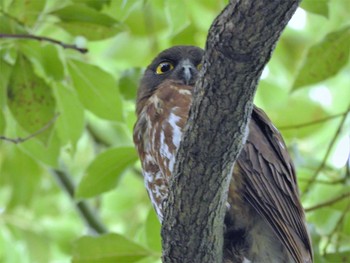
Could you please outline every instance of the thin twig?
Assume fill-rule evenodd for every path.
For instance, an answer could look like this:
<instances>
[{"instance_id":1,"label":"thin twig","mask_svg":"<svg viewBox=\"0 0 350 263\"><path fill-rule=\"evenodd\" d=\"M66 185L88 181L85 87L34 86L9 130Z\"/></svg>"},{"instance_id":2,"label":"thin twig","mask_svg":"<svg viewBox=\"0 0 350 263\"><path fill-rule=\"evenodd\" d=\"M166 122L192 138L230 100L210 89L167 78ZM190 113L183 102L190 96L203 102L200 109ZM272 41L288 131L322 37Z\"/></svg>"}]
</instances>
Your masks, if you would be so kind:
<instances>
[{"instance_id":1,"label":"thin twig","mask_svg":"<svg viewBox=\"0 0 350 263\"><path fill-rule=\"evenodd\" d=\"M103 234L108 232L108 231L104 225L100 220L96 214L96 211L95 211L89 206L87 202L83 201L80 201L75 204L77 209L89 228L98 234ZM55 177L61 186L70 197L74 202L74 200L75 186L69 175L61 171L57 170L53 170L53 173Z\"/></svg>"},{"instance_id":2,"label":"thin twig","mask_svg":"<svg viewBox=\"0 0 350 263\"><path fill-rule=\"evenodd\" d=\"M3 8L1 11L0 9L0 14L1 14L6 17L14 21L19 25L23 27L25 27L24 23L17 18L18 17L13 16L6 12L4 12Z\"/></svg>"},{"instance_id":3,"label":"thin twig","mask_svg":"<svg viewBox=\"0 0 350 263\"><path fill-rule=\"evenodd\" d=\"M90 135L96 144L97 144L104 147L109 147L111 146L109 142L102 136L101 136L98 134L90 123L88 123L86 127Z\"/></svg>"},{"instance_id":4,"label":"thin twig","mask_svg":"<svg viewBox=\"0 0 350 263\"><path fill-rule=\"evenodd\" d=\"M42 133L47 130L50 126L52 126L60 114L61 113L56 113L52 119L46 124L45 125L35 132L24 138L19 137L17 138L9 138L4 136L0 136L0 140L2 140L10 142L17 144L22 143Z\"/></svg>"},{"instance_id":5,"label":"thin twig","mask_svg":"<svg viewBox=\"0 0 350 263\"><path fill-rule=\"evenodd\" d=\"M348 177L346 178L350 178L350 150L348 156L348 157L345 170L345 178Z\"/></svg>"},{"instance_id":6,"label":"thin twig","mask_svg":"<svg viewBox=\"0 0 350 263\"><path fill-rule=\"evenodd\" d=\"M348 180L345 169L344 174L339 171L339 169L335 169L330 167L326 164L322 171L329 179L317 179L313 182L319 184L331 185L342 184ZM304 167L308 173L313 173L317 168L317 166L306 166ZM303 177L299 177L298 180L301 182L306 182L306 183L310 181L310 178ZM344 167L346 170L345 166Z\"/></svg>"},{"instance_id":7,"label":"thin twig","mask_svg":"<svg viewBox=\"0 0 350 263\"><path fill-rule=\"evenodd\" d=\"M86 48L82 48L78 47L74 44L67 44L62 42L48 37L31 35L29 34L0 34L0 38L9 38L24 39L28 39L40 41L45 41L60 45L62 47L66 49L72 49L78 51L83 54L88 52L88 49Z\"/></svg>"},{"instance_id":8,"label":"thin twig","mask_svg":"<svg viewBox=\"0 0 350 263\"><path fill-rule=\"evenodd\" d=\"M326 255L328 254L327 251L328 246L331 244L332 238L332 237L340 227L341 227L347 213L349 212L350 208L350 201L349 203L345 209L344 210L341 216L336 223L334 228L330 234L328 235L328 239L326 244L325 245L323 250L323 254Z\"/></svg>"},{"instance_id":9,"label":"thin twig","mask_svg":"<svg viewBox=\"0 0 350 263\"><path fill-rule=\"evenodd\" d=\"M348 109L348 110L342 113L340 113L327 117L323 118L310 122L303 123L294 125L280 126L279 125L278 129L281 130L297 129L301 128L318 124L319 123L326 122L326 121L334 119L345 115L349 113L350 109Z\"/></svg>"},{"instance_id":10,"label":"thin twig","mask_svg":"<svg viewBox=\"0 0 350 263\"><path fill-rule=\"evenodd\" d=\"M308 208L304 208L305 212L310 212L318 209L323 207L331 205L346 198L349 198L350 196L350 192L346 192L341 195L331 199L324 202Z\"/></svg>"},{"instance_id":11,"label":"thin twig","mask_svg":"<svg viewBox=\"0 0 350 263\"><path fill-rule=\"evenodd\" d=\"M347 117L350 110L350 103L346 112L343 116L337 130L336 131L329 145L322 161L320 165L313 175L310 179L310 180L305 187L305 188L302 194L303 195L307 194L313 184L317 178L319 174L325 166L327 160L336 141L336 140L340 133L345 123L345 121Z\"/></svg>"},{"instance_id":12,"label":"thin twig","mask_svg":"<svg viewBox=\"0 0 350 263\"><path fill-rule=\"evenodd\" d=\"M346 178L339 178L341 179L333 180L315 180L314 182L318 184L332 185L343 184L346 180ZM310 180L311 179L303 178L299 178L299 181L302 182L309 182Z\"/></svg>"}]
</instances>

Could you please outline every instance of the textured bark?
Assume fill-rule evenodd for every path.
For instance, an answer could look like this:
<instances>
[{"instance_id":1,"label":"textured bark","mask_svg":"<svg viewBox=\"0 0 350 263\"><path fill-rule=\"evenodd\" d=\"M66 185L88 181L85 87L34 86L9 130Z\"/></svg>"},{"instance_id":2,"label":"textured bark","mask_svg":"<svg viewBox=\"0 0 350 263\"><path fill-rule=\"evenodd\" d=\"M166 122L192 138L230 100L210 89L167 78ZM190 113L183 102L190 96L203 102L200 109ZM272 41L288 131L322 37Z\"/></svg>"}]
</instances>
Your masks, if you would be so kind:
<instances>
[{"instance_id":1,"label":"textured bark","mask_svg":"<svg viewBox=\"0 0 350 263\"><path fill-rule=\"evenodd\" d=\"M247 134L247 126L252 109L253 100L259 78L264 67L268 61L279 37L298 5L298 0L237 0L231 2L215 20L209 31L201 74L195 88L195 94L189 118L177 156L175 167L175 174L170 183L169 197L165 207L165 216L162 227L163 249L163 262L168 263L188 263L222 262L223 228L223 221L228 188L228 184L231 178L231 169L241 150Z\"/></svg>"}]
</instances>

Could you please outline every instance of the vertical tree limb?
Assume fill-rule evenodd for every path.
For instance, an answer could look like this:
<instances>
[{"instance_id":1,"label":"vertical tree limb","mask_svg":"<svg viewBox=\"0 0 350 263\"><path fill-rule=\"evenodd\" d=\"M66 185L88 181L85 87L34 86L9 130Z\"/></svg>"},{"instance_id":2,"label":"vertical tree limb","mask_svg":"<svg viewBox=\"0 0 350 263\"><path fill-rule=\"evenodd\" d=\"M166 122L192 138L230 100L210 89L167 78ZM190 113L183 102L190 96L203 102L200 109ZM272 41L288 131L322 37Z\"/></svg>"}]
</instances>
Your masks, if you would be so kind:
<instances>
[{"instance_id":1,"label":"vertical tree limb","mask_svg":"<svg viewBox=\"0 0 350 263\"><path fill-rule=\"evenodd\" d=\"M243 146L247 133L247 126L252 109L253 99L261 72L268 61L280 35L299 4L298 0L238 0L230 2L213 23L208 34L202 72L195 88L195 95L189 118L177 156L175 167L175 175L171 180L169 197L165 209L165 216L162 227L163 263L185 262L197 263L222 262L223 228L223 220L229 182L231 178L231 170Z\"/></svg>"}]
</instances>

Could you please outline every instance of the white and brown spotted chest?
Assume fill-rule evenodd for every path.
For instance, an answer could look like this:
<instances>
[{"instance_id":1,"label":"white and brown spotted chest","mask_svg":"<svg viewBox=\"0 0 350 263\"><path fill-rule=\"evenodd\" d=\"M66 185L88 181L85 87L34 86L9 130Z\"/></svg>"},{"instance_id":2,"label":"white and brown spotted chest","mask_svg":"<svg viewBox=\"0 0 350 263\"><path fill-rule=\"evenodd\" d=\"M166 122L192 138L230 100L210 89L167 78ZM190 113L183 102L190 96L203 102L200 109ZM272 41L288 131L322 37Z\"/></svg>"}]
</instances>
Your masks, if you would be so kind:
<instances>
[{"instance_id":1,"label":"white and brown spotted chest","mask_svg":"<svg viewBox=\"0 0 350 263\"><path fill-rule=\"evenodd\" d=\"M138 145L146 188L160 220L162 222L163 214L163 203L168 194L168 181L173 172L175 161L176 153L180 143L183 129L187 121L188 114L191 103L192 97L191 91L193 87L173 84L171 82L166 85L161 85L151 97L147 101L144 108L139 115L136 125L140 127L134 137L139 141Z\"/></svg>"}]
</instances>

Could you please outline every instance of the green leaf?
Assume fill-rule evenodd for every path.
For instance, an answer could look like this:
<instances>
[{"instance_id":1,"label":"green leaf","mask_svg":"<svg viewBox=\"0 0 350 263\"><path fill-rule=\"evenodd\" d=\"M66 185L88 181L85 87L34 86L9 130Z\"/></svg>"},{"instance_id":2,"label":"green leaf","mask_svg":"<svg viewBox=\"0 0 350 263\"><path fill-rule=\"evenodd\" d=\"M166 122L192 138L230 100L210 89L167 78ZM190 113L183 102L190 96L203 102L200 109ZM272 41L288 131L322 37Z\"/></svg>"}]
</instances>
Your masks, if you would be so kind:
<instances>
[{"instance_id":1,"label":"green leaf","mask_svg":"<svg viewBox=\"0 0 350 263\"><path fill-rule=\"evenodd\" d=\"M21 45L21 50L31 61L35 66L38 69L42 72L44 77L58 81L62 80L64 76L64 68L56 46L52 44L44 44L39 42L33 41L31 42L26 42Z\"/></svg>"},{"instance_id":2,"label":"green leaf","mask_svg":"<svg viewBox=\"0 0 350 263\"><path fill-rule=\"evenodd\" d=\"M92 41L102 40L108 38L115 36L115 35L123 30L124 29L120 26L115 26L109 27L101 25L91 23L81 22L59 22L58 25L74 36L82 36Z\"/></svg>"},{"instance_id":3,"label":"green leaf","mask_svg":"<svg viewBox=\"0 0 350 263\"><path fill-rule=\"evenodd\" d=\"M321 15L327 18L328 18L329 14L329 9L328 4L329 0L316 0L318 1L312 0L303 0L300 5L300 7L309 12L316 14Z\"/></svg>"},{"instance_id":4,"label":"green leaf","mask_svg":"<svg viewBox=\"0 0 350 263\"><path fill-rule=\"evenodd\" d=\"M166 4L166 9L168 14L169 24L169 28L171 28L171 35L175 35L180 33L181 32L191 24L191 22L188 15L187 16L187 12L184 12L184 6L186 5L185 1L181 0L179 1L167 1ZM183 15L179 16L179 13L184 13Z\"/></svg>"},{"instance_id":5,"label":"green leaf","mask_svg":"<svg viewBox=\"0 0 350 263\"><path fill-rule=\"evenodd\" d=\"M71 143L74 147L83 132L84 126L84 109L81 104L76 95L64 86L60 84L56 84L58 85L54 85L54 92L56 99L58 111L60 115L57 121L56 126L58 134L62 145L69 143Z\"/></svg>"},{"instance_id":6,"label":"green leaf","mask_svg":"<svg viewBox=\"0 0 350 263\"><path fill-rule=\"evenodd\" d=\"M26 32L22 25L21 25L15 20L11 18L3 16L0 16L0 32L4 34L21 34L26 33Z\"/></svg>"},{"instance_id":7,"label":"green leaf","mask_svg":"<svg viewBox=\"0 0 350 263\"><path fill-rule=\"evenodd\" d=\"M61 61L59 53L57 49L54 45L42 45L40 54L39 61L43 68L47 76L49 76L56 81L59 81L63 79L64 75L64 69L62 61Z\"/></svg>"},{"instance_id":8,"label":"green leaf","mask_svg":"<svg viewBox=\"0 0 350 263\"><path fill-rule=\"evenodd\" d=\"M96 237L86 236L79 238L75 243L73 251L73 263L113 263L117 262L124 263L129 263L136 262L141 259L150 256L151 252L150 252L143 247L120 235L116 234L109 234Z\"/></svg>"},{"instance_id":9,"label":"green leaf","mask_svg":"<svg viewBox=\"0 0 350 263\"><path fill-rule=\"evenodd\" d=\"M118 122L117 123L108 121L103 119L99 118L92 114L87 115L87 119L89 130L99 140L104 144L116 147L125 146L130 146L134 145L132 139L129 128L124 123ZM126 119L135 123L135 115L133 111L133 116Z\"/></svg>"},{"instance_id":10,"label":"green leaf","mask_svg":"<svg viewBox=\"0 0 350 263\"><path fill-rule=\"evenodd\" d=\"M338 221L341 216L341 212L338 211L327 207L314 211L308 215L309 220L312 221L318 232L322 235L326 235L332 231L335 228ZM325 218L321 215L324 215L327 214L327 218Z\"/></svg>"},{"instance_id":11,"label":"green leaf","mask_svg":"<svg viewBox=\"0 0 350 263\"><path fill-rule=\"evenodd\" d=\"M127 13L128 15L125 20L123 20L124 24L128 27L129 31L134 35L148 37L153 36L157 33L159 33L163 30L167 30L168 21L165 15L165 1L153 1L145 3L141 1L131 1L132 5L132 12ZM141 24L139 18L143 17L143 21ZM160 8L151 8L156 5Z\"/></svg>"},{"instance_id":12,"label":"green leaf","mask_svg":"<svg viewBox=\"0 0 350 263\"><path fill-rule=\"evenodd\" d=\"M53 130L53 125L47 126L54 118L55 102L53 98L51 89L42 79L35 75L31 64L26 57L19 53L13 70L11 74L7 92L8 98L8 104L11 111L17 121L29 134L33 134L44 128L44 130L35 136L43 142L47 143Z\"/></svg>"},{"instance_id":13,"label":"green leaf","mask_svg":"<svg viewBox=\"0 0 350 263\"><path fill-rule=\"evenodd\" d=\"M60 146L61 148L60 142L55 132L47 145L45 145L38 140L34 140L32 139L28 140L23 143L19 144L18 147L20 148L29 155L33 157L35 159L42 162L47 165L48 165L52 168L58 168L58 158L60 151Z\"/></svg>"},{"instance_id":14,"label":"green leaf","mask_svg":"<svg viewBox=\"0 0 350 263\"><path fill-rule=\"evenodd\" d=\"M315 125L305 126L306 127L291 129L293 128L282 129L284 127L289 127L298 126L299 124L308 123L327 117L327 113L319 104L312 101L307 98L303 97L291 97L291 98L286 105L280 107L279 109L275 108L273 112L269 113L271 119L273 119L276 126L281 129L281 131L285 137L295 138L296 137L301 138L310 136L314 136L315 132L322 127L326 123L320 123Z\"/></svg>"},{"instance_id":15,"label":"green leaf","mask_svg":"<svg viewBox=\"0 0 350 263\"><path fill-rule=\"evenodd\" d=\"M11 72L12 69L10 65L5 61L1 59L0 60L0 67L1 71L0 78L0 108L3 107L6 103L7 86Z\"/></svg>"},{"instance_id":16,"label":"green leaf","mask_svg":"<svg viewBox=\"0 0 350 263\"><path fill-rule=\"evenodd\" d=\"M141 77L142 71L140 68L132 68L125 70L122 74L122 75L119 80L119 89L121 93L125 98L126 99L135 100L139 83Z\"/></svg>"},{"instance_id":17,"label":"green leaf","mask_svg":"<svg viewBox=\"0 0 350 263\"><path fill-rule=\"evenodd\" d=\"M6 123L5 116L3 111L1 111L0 114L0 135L1 137L4 133L5 127L6 127Z\"/></svg>"},{"instance_id":18,"label":"green leaf","mask_svg":"<svg viewBox=\"0 0 350 263\"><path fill-rule=\"evenodd\" d=\"M4 164L1 172L4 179L12 188L11 196L7 205L7 210L12 209L18 207L24 207L30 205L34 195L39 187L40 181L41 169L38 164L38 163L18 149L17 147L12 150L7 153L9 154L4 157Z\"/></svg>"},{"instance_id":19,"label":"green leaf","mask_svg":"<svg viewBox=\"0 0 350 263\"><path fill-rule=\"evenodd\" d=\"M344 262L345 263L350 261L350 252L349 250L347 251L334 253L330 253L325 256L325 257L327 260L327 262L332 263L338 262L340 263Z\"/></svg>"},{"instance_id":20,"label":"green leaf","mask_svg":"<svg viewBox=\"0 0 350 263\"><path fill-rule=\"evenodd\" d=\"M69 71L73 81L74 86L83 105L89 110L98 116L109 120L120 121L123 119L122 112L122 101L114 78L109 74L98 67L75 60L71 60L68 65Z\"/></svg>"},{"instance_id":21,"label":"green leaf","mask_svg":"<svg viewBox=\"0 0 350 263\"><path fill-rule=\"evenodd\" d=\"M107 38L113 36L124 29L119 22L113 18L87 6L79 4L74 4L65 7L59 10L54 11L53 14L59 17L61 21L57 24L73 35L81 35L91 40L99 40Z\"/></svg>"},{"instance_id":22,"label":"green leaf","mask_svg":"<svg viewBox=\"0 0 350 263\"><path fill-rule=\"evenodd\" d=\"M117 23L118 23L118 21L109 16L88 7L84 5L77 4L73 4L60 9L53 12L51 13L57 16L62 20L60 21L69 22L84 22L93 23L106 26L112 26Z\"/></svg>"},{"instance_id":23,"label":"green leaf","mask_svg":"<svg viewBox=\"0 0 350 263\"><path fill-rule=\"evenodd\" d=\"M254 103L261 106L262 107L267 107L272 109L277 108L283 108L288 100L288 92L283 86L276 84L277 83L272 81L266 80L264 79L259 82L259 86L257 92L257 93L254 99ZM280 99L277 100L276 97ZM273 96L270 95L273 94Z\"/></svg>"},{"instance_id":24,"label":"green leaf","mask_svg":"<svg viewBox=\"0 0 350 263\"><path fill-rule=\"evenodd\" d=\"M23 252L25 251L23 242L22 240L18 240L14 234L12 234L11 229L7 224L2 224L0 235L0 257L2 261L2 262L11 263L23 262L26 263L30 261L23 260Z\"/></svg>"},{"instance_id":25,"label":"green leaf","mask_svg":"<svg viewBox=\"0 0 350 263\"><path fill-rule=\"evenodd\" d=\"M350 27L347 27L339 31L333 32L328 34L323 41L311 47L308 52L306 58L294 83L293 90L298 89L306 85L314 84L336 75L347 63L349 58L350 46Z\"/></svg>"},{"instance_id":26,"label":"green leaf","mask_svg":"<svg viewBox=\"0 0 350 263\"><path fill-rule=\"evenodd\" d=\"M23 234L24 238L26 242L28 253L32 262L44 263L49 262L50 250L50 243L47 237L43 236L32 231L25 231L24 229Z\"/></svg>"},{"instance_id":27,"label":"green leaf","mask_svg":"<svg viewBox=\"0 0 350 263\"><path fill-rule=\"evenodd\" d=\"M161 226L156 214L153 208L149 211L149 212L148 216L147 216L145 228L146 232L146 238L148 247L152 249L153 251L160 252L160 254L162 249L161 244Z\"/></svg>"},{"instance_id":28,"label":"green leaf","mask_svg":"<svg viewBox=\"0 0 350 263\"><path fill-rule=\"evenodd\" d=\"M348 214L345 216L344 223L345 221L344 228L344 233L349 239L350 237L350 213L346 213Z\"/></svg>"},{"instance_id":29,"label":"green leaf","mask_svg":"<svg viewBox=\"0 0 350 263\"><path fill-rule=\"evenodd\" d=\"M104 5L109 5L111 1L112 0L98 0L100 1L92 0L73 0L74 3L80 4L84 4L88 6L97 10L101 10Z\"/></svg>"},{"instance_id":30,"label":"green leaf","mask_svg":"<svg viewBox=\"0 0 350 263\"><path fill-rule=\"evenodd\" d=\"M119 147L110 149L100 154L91 164L88 168L77 189L76 196L78 198L87 198L92 197L112 189L115 187L121 175L127 167L131 165L137 160L137 156L134 147Z\"/></svg>"},{"instance_id":31,"label":"green leaf","mask_svg":"<svg viewBox=\"0 0 350 263\"><path fill-rule=\"evenodd\" d=\"M187 43L193 44L197 43L196 34L197 29L193 26L187 26L189 27L185 27L183 30L173 37L172 42L173 45L183 45L184 40L185 38Z\"/></svg>"},{"instance_id":32,"label":"green leaf","mask_svg":"<svg viewBox=\"0 0 350 263\"><path fill-rule=\"evenodd\" d=\"M12 1L12 3L9 9L9 13L12 17L16 17L16 19L26 25L33 26L37 21L40 16L40 14L43 10L45 6L46 2L46 0L36 0L34 1Z\"/></svg>"}]
</instances>

